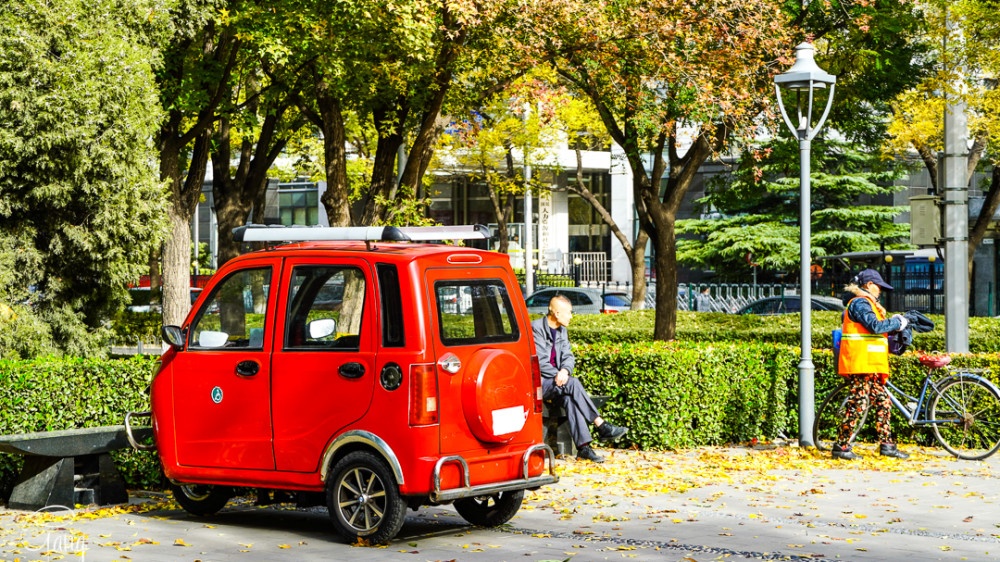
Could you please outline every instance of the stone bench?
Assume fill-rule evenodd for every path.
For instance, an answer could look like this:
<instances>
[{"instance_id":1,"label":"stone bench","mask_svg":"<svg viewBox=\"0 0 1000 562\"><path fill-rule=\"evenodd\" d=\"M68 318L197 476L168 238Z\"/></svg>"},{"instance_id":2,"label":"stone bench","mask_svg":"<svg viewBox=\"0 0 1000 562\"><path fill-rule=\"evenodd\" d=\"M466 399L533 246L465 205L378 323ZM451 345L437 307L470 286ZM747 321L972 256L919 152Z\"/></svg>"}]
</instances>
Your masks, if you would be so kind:
<instances>
[{"instance_id":1,"label":"stone bench","mask_svg":"<svg viewBox=\"0 0 1000 562\"><path fill-rule=\"evenodd\" d=\"M576 455L576 447L571 434L565 409L561 406L555 406L551 400L544 400L542 413L543 421L543 440L553 450L556 455ZM592 400L599 410L604 406L609 396L591 396Z\"/></svg>"},{"instance_id":2,"label":"stone bench","mask_svg":"<svg viewBox=\"0 0 1000 562\"><path fill-rule=\"evenodd\" d=\"M102 427L75 429L0 436L0 452L25 456L24 464L7 505L10 509L37 510L50 506L72 507L77 504L111 505L129 502L124 482L110 455L111 451L131 447L124 426L107 426ZM152 428L132 429L136 439L147 440L152 436Z\"/></svg>"}]
</instances>

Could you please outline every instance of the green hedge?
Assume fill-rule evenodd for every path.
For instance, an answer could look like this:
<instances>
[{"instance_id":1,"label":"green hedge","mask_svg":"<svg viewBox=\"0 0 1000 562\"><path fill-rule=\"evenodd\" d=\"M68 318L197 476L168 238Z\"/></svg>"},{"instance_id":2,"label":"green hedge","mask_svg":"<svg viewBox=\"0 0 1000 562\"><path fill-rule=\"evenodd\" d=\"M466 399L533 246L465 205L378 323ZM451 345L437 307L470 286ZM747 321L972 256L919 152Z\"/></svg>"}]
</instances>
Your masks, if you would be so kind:
<instances>
[{"instance_id":1,"label":"green hedge","mask_svg":"<svg viewBox=\"0 0 1000 562\"><path fill-rule=\"evenodd\" d=\"M677 340L684 342L748 342L783 344L798 347L800 340L800 314L768 316L677 311ZM647 342L652 340L655 317L655 311L644 310L605 315L575 315L570 328L570 339L577 343L618 342ZM1000 352L1000 318L973 317L969 319L969 350L974 353ZM831 331L841 325L841 313L829 311L813 311L811 318L813 348L831 347ZM937 325L931 333L914 334L914 348L930 351L946 349L943 315L929 315Z\"/></svg>"},{"instance_id":2,"label":"green hedge","mask_svg":"<svg viewBox=\"0 0 1000 562\"><path fill-rule=\"evenodd\" d=\"M148 410L148 387L155 364L155 358L138 357L114 360L59 358L42 358L34 360L0 360L0 405L0 435L123 424L126 411ZM162 475L155 453L128 450L113 453L129 487L159 487ZM0 497L7 498L22 462L21 456L0 454Z\"/></svg>"},{"instance_id":3,"label":"green hedge","mask_svg":"<svg viewBox=\"0 0 1000 562\"><path fill-rule=\"evenodd\" d=\"M639 313L576 317L569 336L576 342L596 339L599 343L574 343L578 374L590 392L611 397L602 412L612 421L630 426L629 441L643 448L677 448L798 435L798 342L795 316L759 318L708 314L682 314L682 341L670 342L631 341L652 335L652 314ZM148 409L148 385L156 359L138 357L126 359L81 359L51 358L0 361L0 434L5 434L122 424L126 412ZM162 485L162 473L154 452L121 451L114 454L130 488L155 488ZM819 337L821 327L814 336L815 391L817 404L841 379L832 369L832 354ZM926 374L914 353L890 358L894 382L915 393ZM994 352L956 356L952 364L963 367L984 367L1000 374L1000 355ZM0 497L7 497L21 462L20 457L0 454ZM933 442L929 431L910 427L896 415L893 428L899 441ZM970 340L985 346L984 334L996 328L995 323L975 319ZM694 333L698 326L718 341L696 341L710 336ZM818 323L832 323L817 312Z\"/></svg>"},{"instance_id":4,"label":"green hedge","mask_svg":"<svg viewBox=\"0 0 1000 562\"><path fill-rule=\"evenodd\" d=\"M630 427L629 440L643 448L672 448L746 440L753 437L774 436L787 426L789 414L786 398L789 392L788 385L798 354L788 347L769 344L746 344L724 343L707 346L683 342L630 344L595 344L576 346L577 366L576 373L591 393L610 396L601 415Z\"/></svg>"},{"instance_id":5,"label":"green hedge","mask_svg":"<svg viewBox=\"0 0 1000 562\"><path fill-rule=\"evenodd\" d=\"M770 441L782 435L793 438L798 437L798 346L751 342L747 343L725 342L708 344L689 342L653 342L649 343L609 343L574 345L577 362L576 374L592 394L610 396L601 413L615 422L629 426L628 440L642 448L667 449L755 440ZM917 395L926 373L915 352L889 358L893 380L901 389ZM815 401L817 409L825 396L844 380L834 371L832 350L818 349L813 352ZM995 382L1000 371L1000 355L990 354L954 355L953 366L990 369L992 373L986 376ZM893 432L900 442L934 443L930 431L911 425L894 413ZM861 435L862 440L874 438L869 427Z\"/></svg>"}]
</instances>

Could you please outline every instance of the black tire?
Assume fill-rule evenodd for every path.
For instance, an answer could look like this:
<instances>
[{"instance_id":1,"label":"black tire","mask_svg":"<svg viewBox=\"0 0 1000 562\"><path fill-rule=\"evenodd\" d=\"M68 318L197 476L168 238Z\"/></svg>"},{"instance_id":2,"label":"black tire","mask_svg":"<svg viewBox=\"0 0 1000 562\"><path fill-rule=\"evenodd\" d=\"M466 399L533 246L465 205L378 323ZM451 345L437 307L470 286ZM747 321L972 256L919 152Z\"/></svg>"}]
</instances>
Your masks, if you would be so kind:
<instances>
[{"instance_id":1,"label":"black tire","mask_svg":"<svg viewBox=\"0 0 1000 562\"><path fill-rule=\"evenodd\" d=\"M474 525L484 527L497 527L509 521L518 511L522 503L524 495L524 490L498 492L493 495L459 499L454 501L454 506L456 510L465 520Z\"/></svg>"},{"instance_id":2,"label":"black tire","mask_svg":"<svg viewBox=\"0 0 1000 562\"><path fill-rule=\"evenodd\" d=\"M816 448L822 451L829 451L836 442L840 426L845 420L845 405L850 395L848 382L844 382L833 390L826 398L816 412L813 424L813 442ZM862 414L850 438L850 442L854 441L863 426L868 413L868 408Z\"/></svg>"},{"instance_id":3,"label":"black tire","mask_svg":"<svg viewBox=\"0 0 1000 562\"><path fill-rule=\"evenodd\" d=\"M939 443L949 452L959 458L969 460L979 460L990 456L1000 448L1000 395L993 385L978 378L964 377L960 375L943 381L939 393L933 396L929 410L931 420L953 420L933 425L934 434Z\"/></svg>"},{"instance_id":4,"label":"black tire","mask_svg":"<svg viewBox=\"0 0 1000 562\"><path fill-rule=\"evenodd\" d=\"M332 522L339 533L352 542L362 537L374 544L385 544L391 541L402 527L405 517L406 504L400 497L397 483L385 460L370 451L356 451L348 454L335 463L329 474L326 486L327 504Z\"/></svg>"},{"instance_id":5,"label":"black tire","mask_svg":"<svg viewBox=\"0 0 1000 562\"><path fill-rule=\"evenodd\" d=\"M233 495L232 487L194 484L181 484L169 483L174 498L180 506L188 512L198 516L210 516L222 509Z\"/></svg>"}]
</instances>

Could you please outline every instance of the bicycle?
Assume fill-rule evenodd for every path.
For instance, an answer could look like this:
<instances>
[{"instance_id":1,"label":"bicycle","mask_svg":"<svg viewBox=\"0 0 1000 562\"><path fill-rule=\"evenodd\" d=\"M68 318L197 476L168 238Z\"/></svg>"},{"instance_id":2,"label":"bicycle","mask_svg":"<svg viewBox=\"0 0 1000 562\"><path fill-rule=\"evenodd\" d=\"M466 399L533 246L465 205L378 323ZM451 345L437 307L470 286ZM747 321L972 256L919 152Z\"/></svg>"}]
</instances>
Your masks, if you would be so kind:
<instances>
[{"instance_id":1,"label":"bicycle","mask_svg":"<svg viewBox=\"0 0 1000 562\"><path fill-rule=\"evenodd\" d=\"M892 405L913 425L931 425L935 439L949 452L962 460L980 460L988 457L1000 449L1000 389L981 374L988 373L988 369L961 369L947 366L951 359L949 355L924 355L918 359L928 370L918 395L910 395L888 380L886 386ZM849 384L845 381L829 394L817 411L813 426L813 442L819 450L830 450L836 440L839 426L843 422L846 402L849 397ZM849 442L853 442L860 431L868 414L869 406L860 417ZM944 369L945 376L934 378L933 373Z\"/></svg>"}]
</instances>

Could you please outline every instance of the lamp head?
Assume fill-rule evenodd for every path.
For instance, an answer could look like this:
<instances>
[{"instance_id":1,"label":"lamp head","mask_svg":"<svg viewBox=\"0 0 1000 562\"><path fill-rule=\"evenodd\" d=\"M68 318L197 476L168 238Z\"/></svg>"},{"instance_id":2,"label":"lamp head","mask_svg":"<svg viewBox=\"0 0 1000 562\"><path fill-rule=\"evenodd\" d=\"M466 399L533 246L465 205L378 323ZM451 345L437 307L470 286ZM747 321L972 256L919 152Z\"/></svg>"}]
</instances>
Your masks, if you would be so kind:
<instances>
[{"instance_id":1,"label":"lamp head","mask_svg":"<svg viewBox=\"0 0 1000 562\"><path fill-rule=\"evenodd\" d=\"M796 57L794 65L783 73L774 78L774 82L779 86L795 91L807 91L811 88L825 88L829 85L835 84L836 77L822 70L816 63L814 59L814 48L811 43L803 42L796 47Z\"/></svg>"}]
</instances>

